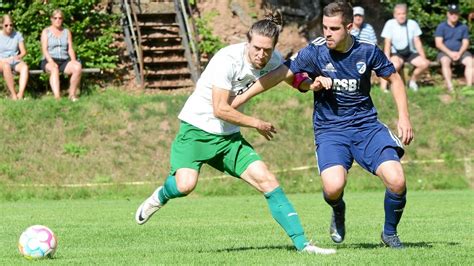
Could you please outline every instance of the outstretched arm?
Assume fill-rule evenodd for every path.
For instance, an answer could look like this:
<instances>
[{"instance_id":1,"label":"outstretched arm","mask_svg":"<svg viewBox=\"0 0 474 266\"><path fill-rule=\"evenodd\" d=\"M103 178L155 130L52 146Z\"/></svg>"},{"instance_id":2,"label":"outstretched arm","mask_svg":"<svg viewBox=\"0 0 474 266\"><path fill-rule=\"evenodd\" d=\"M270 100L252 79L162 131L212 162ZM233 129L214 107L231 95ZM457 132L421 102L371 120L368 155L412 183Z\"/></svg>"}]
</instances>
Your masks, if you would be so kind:
<instances>
[{"instance_id":1,"label":"outstretched arm","mask_svg":"<svg viewBox=\"0 0 474 266\"><path fill-rule=\"evenodd\" d=\"M256 81L246 92L241 95L237 96L232 102L232 107L237 108L243 104L256 95L261 93L275 86L284 80L291 84L293 77L293 73L286 65L282 64L279 67L268 73Z\"/></svg>"},{"instance_id":2,"label":"outstretched arm","mask_svg":"<svg viewBox=\"0 0 474 266\"><path fill-rule=\"evenodd\" d=\"M397 127L398 133L398 137L402 139L403 144L408 145L410 144L414 137L414 134L409 117L407 97L405 87L400 75L396 72L392 74L392 75L385 79L389 80L392 84L392 88L391 90L397 107L399 119Z\"/></svg>"},{"instance_id":3,"label":"outstretched arm","mask_svg":"<svg viewBox=\"0 0 474 266\"><path fill-rule=\"evenodd\" d=\"M268 140L273 139L273 133L276 133L274 126L270 123L261 120L244 114L229 105L230 91L221 88L213 87L212 92L212 101L213 105L214 115L218 118L235 125L254 128L262 135Z\"/></svg>"}]
</instances>

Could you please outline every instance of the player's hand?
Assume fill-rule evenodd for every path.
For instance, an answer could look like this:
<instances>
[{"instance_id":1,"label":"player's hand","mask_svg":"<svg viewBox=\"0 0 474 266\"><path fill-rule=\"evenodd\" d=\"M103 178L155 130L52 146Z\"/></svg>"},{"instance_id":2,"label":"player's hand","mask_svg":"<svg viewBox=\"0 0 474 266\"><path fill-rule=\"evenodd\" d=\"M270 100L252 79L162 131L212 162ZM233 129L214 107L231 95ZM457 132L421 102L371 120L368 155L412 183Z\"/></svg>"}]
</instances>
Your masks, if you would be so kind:
<instances>
[{"instance_id":1,"label":"player's hand","mask_svg":"<svg viewBox=\"0 0 474 266\"><path fill-rule=\"evenodd\" d=\"M277 133L275 128L271 123L263 121L260 120L256 128L257 131L268 140L270 140L273 138L273 134L276 133Z\"/></svg>"},{"instance_id":2,"label":"player's hand","mask_svg":"<svg viewBox=\"0 0 474 266\"><path fill-rule=\"evenodd\" d=\"M322 83L318 80L314 80L312 84L309 87L310 90L314 91L318 91L322 89L323 89L323 87Z\"/></svg>"},{"instance_id":3,"label":"player's hand","mask_svg":"<svg viewBox=\"0 0 474 266\"><path fill-rule=\"evenodd\" d=\"M318 76L313 83L317 82L321 83L321 86L327 90L331 89L332 85L332 79L328 77Z\"/></svg>"},{"instance_id":4,"label":"player's hand","mask_svg":"<svg viewBox=\"0 0 474 266\"><path fill-rule=\"evenodd\" d=\"M401 118L399 119L397 127L398 131L398 137L403 141L401 142L405 145L409 145L412 141L414 138L414 133L412 128L411 123L408 117L404 118Z\"/></svg>"}]
</instances>

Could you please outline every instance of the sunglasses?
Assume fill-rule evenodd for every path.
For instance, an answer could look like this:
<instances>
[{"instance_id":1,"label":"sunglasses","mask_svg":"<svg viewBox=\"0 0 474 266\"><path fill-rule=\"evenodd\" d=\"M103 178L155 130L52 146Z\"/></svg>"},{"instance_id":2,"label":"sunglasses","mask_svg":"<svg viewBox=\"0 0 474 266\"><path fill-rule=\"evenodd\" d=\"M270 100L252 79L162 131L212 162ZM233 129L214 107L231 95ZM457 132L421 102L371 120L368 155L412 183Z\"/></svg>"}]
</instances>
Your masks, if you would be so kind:
<instances>
[{"instance_id":1,"label":"sunglasses","mask_svg":"<svg viewBox=\"0 0 474 266\"><path fill-rule=\"evenodd\" d=\"M63 20L63 18L61 17L52 17L53 20Z\"/></svg>"},{"instance_id":2,"label":"sunglasses","mask_svg":"<svg viewBox=\"0 0 474 266\"><path fill-rule=\"evenodd\" d=\"M7 27L13 27L13 24L5 24L2 26Z\"/></svg>"}]
</instances>

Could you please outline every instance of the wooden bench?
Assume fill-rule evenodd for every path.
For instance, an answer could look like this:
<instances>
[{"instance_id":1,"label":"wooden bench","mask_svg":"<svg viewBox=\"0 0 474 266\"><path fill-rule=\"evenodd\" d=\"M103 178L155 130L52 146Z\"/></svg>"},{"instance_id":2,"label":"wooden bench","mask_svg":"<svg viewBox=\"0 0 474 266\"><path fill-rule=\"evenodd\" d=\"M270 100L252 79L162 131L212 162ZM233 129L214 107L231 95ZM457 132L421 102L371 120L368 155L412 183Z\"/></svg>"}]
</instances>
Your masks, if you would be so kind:
<instances>
[{"instance_id":1,"label":"wooden bench","mask_svg":"<svg viewBox=\"0 0 474 266\"><path fill-rule=\"evenodd\" d=\"M82 73L97 73L101 74L104 72L101 69L97 68L84 68L83 70L82 68ZM36 75L44 73L46 73L42 70L38 70L34 69L36 70L29 70L29 74L32 75Z\"/></svg>"}]
</instances>

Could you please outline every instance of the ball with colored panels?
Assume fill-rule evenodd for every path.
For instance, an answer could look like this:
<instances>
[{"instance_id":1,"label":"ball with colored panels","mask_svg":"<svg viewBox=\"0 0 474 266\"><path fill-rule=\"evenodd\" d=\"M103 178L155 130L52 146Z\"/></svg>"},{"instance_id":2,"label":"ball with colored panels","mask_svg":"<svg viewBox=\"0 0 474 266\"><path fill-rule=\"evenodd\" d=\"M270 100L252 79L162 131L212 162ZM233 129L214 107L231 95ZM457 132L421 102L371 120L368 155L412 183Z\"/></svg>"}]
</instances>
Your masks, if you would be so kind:
<instances>
[{"instance_id":1,"label":"ball with colored panels","mask_svg":"<svg viewBox=\"0 0 474 266\"><path fill-rule=\"evenodd\" d=\"M27 228L21 235L18 243L18 247L21 254L28 259L52 258L57 248L57 239L55 235L52 230L45 226L41 225L34 225Z\"/></svg>"}]
</instances>

